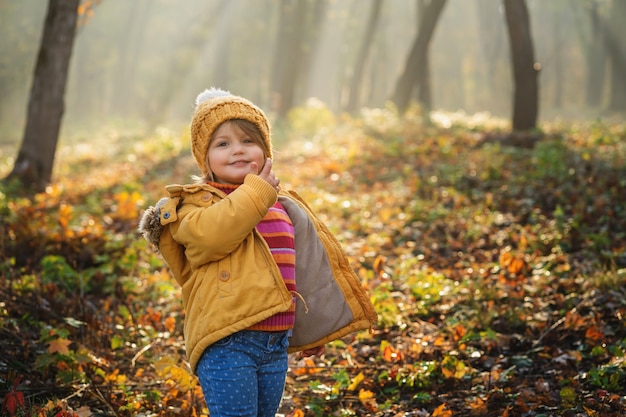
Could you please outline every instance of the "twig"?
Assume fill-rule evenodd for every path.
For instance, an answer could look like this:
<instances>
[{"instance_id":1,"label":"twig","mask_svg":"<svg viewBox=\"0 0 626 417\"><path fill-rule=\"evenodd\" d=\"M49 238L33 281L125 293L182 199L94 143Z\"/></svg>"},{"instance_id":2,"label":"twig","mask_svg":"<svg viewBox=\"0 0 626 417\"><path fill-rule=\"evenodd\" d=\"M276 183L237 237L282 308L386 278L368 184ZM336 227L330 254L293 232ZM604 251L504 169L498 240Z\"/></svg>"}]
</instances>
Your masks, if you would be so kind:
<instances>
[{"instance_id":1,"label":"twig","mask_svg":"<svg viewBox=\"0 0 626 417\"><path fill-rule=\"evenodd\" d=\"M573 307L569 310L558 320L545 331L538 339L533 342L533 347L540 345L545 336L546 336L560 326L566 319L568 314L576 312L580 306L584 304L587 300L581 300L577 305Z\"/></svg>"},{"instance_id":2,"label":"twig","mask_svg":"<svg viewBox=\"0 0 626 417\"><path fill-rule=\"evenodd\" d=\"M66 402L70 399L76 396L80 396L90 385L91 384L82 384L79 389L75 392L64 398L63 401Z\"/></svg>"},{"instance_id":3,"label":"twig","mask_svg":"<svg viewBox=\"0 0 626 417\"><path fill-rule=\"evenodd\" d=\"M103 403L108 407L115 416L119 416L119 415L112 405L107 401L106 400L96 385L91 385L95 391L95 396Z\"/></svg>"},{"instance_id":4,"label":"twig","mask_svg":"<svg viewBox=\"0 0 626 417\"><path fill-rule=\"evenodd\" d=\"M152 347L153 343L149 343L149 344L145 346L139 351L135 354L131 361L131 368L134 368L135 366L136 360L144 353Z\"/></svg>"}]
</instances>

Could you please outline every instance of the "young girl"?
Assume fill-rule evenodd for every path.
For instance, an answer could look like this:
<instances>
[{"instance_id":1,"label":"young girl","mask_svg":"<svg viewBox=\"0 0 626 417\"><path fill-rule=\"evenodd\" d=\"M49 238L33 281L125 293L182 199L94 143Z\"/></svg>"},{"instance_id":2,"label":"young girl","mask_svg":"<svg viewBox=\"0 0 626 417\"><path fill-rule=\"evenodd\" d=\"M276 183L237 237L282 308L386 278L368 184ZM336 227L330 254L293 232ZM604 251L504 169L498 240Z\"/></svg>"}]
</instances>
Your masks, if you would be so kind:
<instances>
[{"instance_id":1,"label":"young girl","mask_svg":"<svg viewBox=\"0 0 626 417\"><path fill-rule=\"evenodd\" d=\"M283 191L272 168L272 150L270 126L263 111L246 99L212 88L201 93L196 100L196 108L191 124L192 154L202 174L194 184L166 186L169 196L146 210L140 222L139 230L161 253L181 287L186 315L184 329L187 353L191 368L198 376L211 416L274 416L280 404L288 366L288 352L321 353L325 343L356 331L371 328L378 318L338 242L299 196L293 191Z\"/></svg>"}]
</instances>

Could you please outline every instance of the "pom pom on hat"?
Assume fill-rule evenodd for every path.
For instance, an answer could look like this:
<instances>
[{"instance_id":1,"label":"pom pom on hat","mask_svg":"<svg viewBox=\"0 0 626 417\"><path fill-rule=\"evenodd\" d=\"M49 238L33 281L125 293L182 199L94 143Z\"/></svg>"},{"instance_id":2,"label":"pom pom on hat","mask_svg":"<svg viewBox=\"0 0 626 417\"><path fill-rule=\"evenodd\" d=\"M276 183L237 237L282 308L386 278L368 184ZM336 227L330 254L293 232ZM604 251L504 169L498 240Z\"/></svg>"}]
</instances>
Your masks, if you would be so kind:
<instances>
[{"instance_id":1,"label":"pom pom on hat","mask_svg":"<svg viewBox=\"0 0 626 417\"><path fill-rule=\"evenodd\" d=\"M228 91L222 90L218 88L212 87L210 89L206 89L198 95L195 102L196 106L197 106L203 102L209 100L220 97L227 97L233 95Z\"/></svg>"},{"instance_id":2,"label":"pom pom on hat","mask_svg":"<svg viewBox=\"0 0 626 417\"><path fill-rule=\"evenodd\" d=\"M248 100L212 86L198 94L195 101L196 107L191 124L191 147L194 158L203 175L207 175L209 171L206 160L209 143L214 131L225 121L233 119L242 119L254 123L261 133L268 156L272 159L271 132L269 122L263 111Z\"/></svg>"}]
</instances>

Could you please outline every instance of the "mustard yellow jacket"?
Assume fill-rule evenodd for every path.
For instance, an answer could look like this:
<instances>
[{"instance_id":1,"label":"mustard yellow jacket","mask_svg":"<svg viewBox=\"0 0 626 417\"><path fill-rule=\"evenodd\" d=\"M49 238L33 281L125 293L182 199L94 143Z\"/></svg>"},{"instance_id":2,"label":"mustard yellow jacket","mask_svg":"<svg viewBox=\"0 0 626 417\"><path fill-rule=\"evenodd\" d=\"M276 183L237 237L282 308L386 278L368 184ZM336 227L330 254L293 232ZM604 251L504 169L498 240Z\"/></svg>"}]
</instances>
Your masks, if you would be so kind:
<instances>
[{"instance_id":1,"label":"mustard yellow jacket","mask_svg":"<svg viewBox=\"0 0 626 417\"><path fill-rule=\"evenodd\" d=\"M256 175L247 175L243 184L227 196L221 191L207 184L171 185L166 187L169 196L144 212L138 229L159 250L181 287L185 312L184 334L188 359L194 372L202 353L209 345L233 333L244 329L290 307L294 296L287 290L279 270L264 239L256 230L256 226L278 199L285 208L295 228L296 270L296 283L297 287L295 323L289 346L290 352L316 347L356 331L372 328L378 317L336 238L294 191L276 193L273 187Z\"/></svg>"}]
</instances>

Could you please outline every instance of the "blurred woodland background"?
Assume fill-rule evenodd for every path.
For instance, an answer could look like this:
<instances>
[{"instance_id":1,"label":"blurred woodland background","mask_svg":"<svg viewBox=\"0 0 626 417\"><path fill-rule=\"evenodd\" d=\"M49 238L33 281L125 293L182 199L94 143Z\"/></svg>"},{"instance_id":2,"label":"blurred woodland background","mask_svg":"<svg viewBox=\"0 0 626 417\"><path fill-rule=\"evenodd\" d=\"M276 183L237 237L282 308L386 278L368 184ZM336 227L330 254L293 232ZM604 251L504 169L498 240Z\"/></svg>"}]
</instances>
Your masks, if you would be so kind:
<instances>
[{"instance_id":1,"label":"blurred woodland background","mask_svg":"<svg viewBox=\"0 0 626 417\"><path fill-rule=\"evenodd\" d=\"M367 107L382 107L392 97L419 29L419 21L431 2L420 0L192 0L107 0L81 2L86 11L79 19L65 98L64 131L122 120L154 126L188 122L196 94L203 88L215 85L251 99L274 116L284 115L292 106L299 106L314 97L336 112ZM626 26L626 3L615 0L527 0L531 33L539 75L539 119L591 119L626 112ZM448 0L438 17L428 51L428 83L410 93L427 108L470 113L487 112L497 117L511 117L513 88L510 49L502 0ZM48 1L37 0L1 0L0 5L0 142L17 146L23 132L28 98Z\"/></svg>"}]
</instances>

